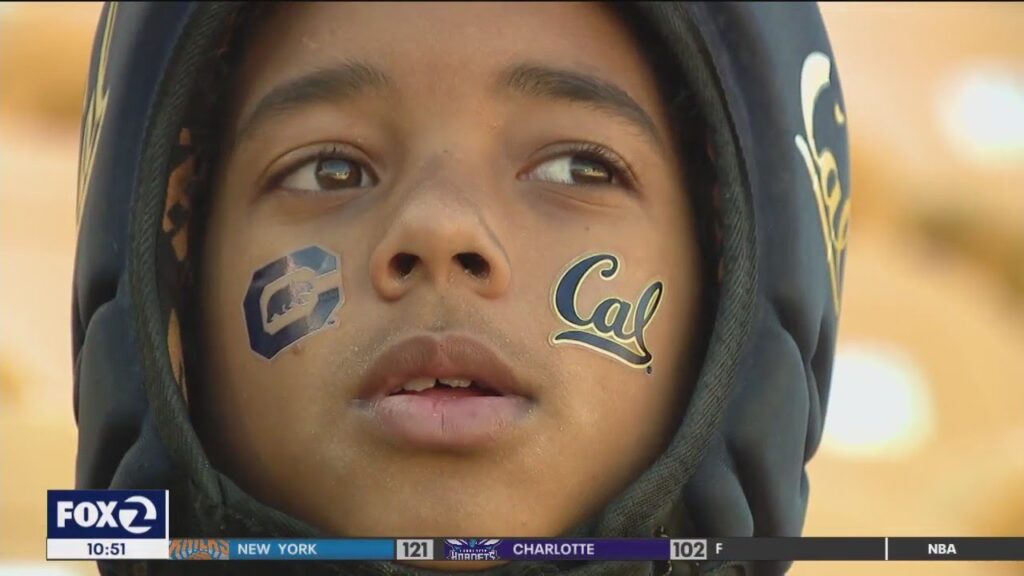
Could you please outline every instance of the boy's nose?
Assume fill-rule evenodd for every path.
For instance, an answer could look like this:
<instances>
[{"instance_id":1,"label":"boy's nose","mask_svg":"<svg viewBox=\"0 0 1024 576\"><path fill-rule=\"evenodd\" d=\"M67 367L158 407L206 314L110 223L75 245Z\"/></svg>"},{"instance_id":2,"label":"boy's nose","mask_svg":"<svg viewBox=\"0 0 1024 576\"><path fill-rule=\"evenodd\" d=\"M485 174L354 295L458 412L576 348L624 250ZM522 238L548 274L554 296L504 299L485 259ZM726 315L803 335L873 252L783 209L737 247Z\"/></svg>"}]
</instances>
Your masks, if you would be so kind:
<instances>
[{"instance_id":1,"label":"boy's nose","mask_svg":"<svg viewBox=\"0 0 1024 576\"><path fill-rule=\"evenodd\" d=\"M442 189L429 194L414 193L405 203L371 256L370 273L375 290L386 300L397 300L422 283L431 283L439 290L453 289L468 290L486 298L496 298L505 293L511 279L511 270L507 255L478 208L469 199L449 197Z\"/></svg>"}]
</instances>

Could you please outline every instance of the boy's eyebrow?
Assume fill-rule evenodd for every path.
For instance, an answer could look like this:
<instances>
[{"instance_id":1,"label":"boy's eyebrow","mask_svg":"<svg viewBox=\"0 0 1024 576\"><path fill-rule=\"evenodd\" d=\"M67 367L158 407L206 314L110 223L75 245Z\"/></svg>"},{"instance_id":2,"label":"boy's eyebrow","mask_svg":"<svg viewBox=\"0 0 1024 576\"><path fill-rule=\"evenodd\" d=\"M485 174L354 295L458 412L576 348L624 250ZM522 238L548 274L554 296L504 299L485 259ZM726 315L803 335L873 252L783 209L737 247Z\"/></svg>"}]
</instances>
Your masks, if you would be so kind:
<instances>
[{"instance_id":1,"label":"boy's eyebrow","mask_svg":"<svg viewBox=\"0 0 1024 576\"><path fill-rule=\"evenodd\" d=\"M499 76L498 88L526 95L590 104L634 124L660 148L664 149L664 144L654 121L644 108L625 91L609 81L577 71L555 68L540 64L522 63L511 67Z\"/></svg>"},{"instance_id":2,"label":"boy's eyebrow","mask_svg":"<svg viewBox=\"0 0 1024 576\"><path fill-rule=\"evenodd\" d=\"M640 128L643 133L660 148L664 149L664 144L653 120L646 110L622 89L610 82L584 73L537 64L523 63L508 68L499 77L498 88L527 95L589 104L616 115ZM249 132L274 115L309 104L343 100L371 90L395 89L395 84L386 73L369 63L357 61L346 61L334 67L317 70L275 87L262 97L250 113L239 122L232 142L237 143Z\"/></svg>"},{"instance_id":3,"label":"boy's eyebrow","mask_svg":"<svg viewBox=\"0 0 1024 576\"><path fill-rule=\"evenodd\" d=\"M313 103L334 102L354 97L367 91L394 88L394 83L382 70L368 63L356 61L346 61L336 66L317 70L275 87L262 97L250 113L238 123L234 141L239 141L259 124L279 113Z\"/></svg>"}]
</instances>

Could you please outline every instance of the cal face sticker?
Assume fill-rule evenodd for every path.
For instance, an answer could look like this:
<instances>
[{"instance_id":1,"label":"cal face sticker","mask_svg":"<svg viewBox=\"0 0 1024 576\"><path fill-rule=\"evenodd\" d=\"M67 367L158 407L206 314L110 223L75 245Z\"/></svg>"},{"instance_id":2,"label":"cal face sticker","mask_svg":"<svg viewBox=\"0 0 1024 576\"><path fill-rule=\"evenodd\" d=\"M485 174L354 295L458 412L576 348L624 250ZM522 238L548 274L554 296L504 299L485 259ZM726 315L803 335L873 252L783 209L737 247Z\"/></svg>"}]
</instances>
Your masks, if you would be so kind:
<instances>
[{"instance_id":1,"label":"cal face sticker","mask_svg":"<svg viewBox=\"0 0 1024 576\"><path fill-rule=\"evenodd\" d=\"M253 351L267 359L272 359L280 352L302 339L327 327L336 325L335 313L344 303L338 256L318 246L309 246L274 261L255 271L243 303L243 307L250 345Z\"/></svg>"},{"instance_id":2,"label":"cal face sticker","mask_svg":"<svg viewBox=\"0 0 1024 576\"><path fill-rule=\"evenodd\" d=\"M578 258L560 276L553 293L553 304L556 316L570 328L556 331L551 336L552 345L571 344L585 347L608 356L634 368L646 368L648 373L653 359L645 341L645 331L657 312L663 291L663 283L657 280L650 282L643 290L634 302L614 297L605 298L590 311L580 311L577 299L578 293L585 282L609 281L615 278L620 268L619 258L609 253L599 253ZM597 277L590 276L597 270Z\"/></svg>"}]
</instances>

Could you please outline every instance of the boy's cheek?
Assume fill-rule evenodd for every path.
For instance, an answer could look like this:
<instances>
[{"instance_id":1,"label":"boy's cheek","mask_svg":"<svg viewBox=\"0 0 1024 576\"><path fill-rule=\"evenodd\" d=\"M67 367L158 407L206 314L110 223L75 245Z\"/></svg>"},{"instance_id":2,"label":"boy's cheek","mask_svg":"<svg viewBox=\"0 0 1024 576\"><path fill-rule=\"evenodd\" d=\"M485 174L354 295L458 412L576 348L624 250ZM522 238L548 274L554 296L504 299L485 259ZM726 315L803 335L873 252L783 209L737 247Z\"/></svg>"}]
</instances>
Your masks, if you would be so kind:
<instances>
[{"instance_id":1,"label":"boy's cheek","mask_svg":"<svg viewBox=\"0 0 1024 576\"><path fill-rule=\"evenodd\" d=\"M551 294L554 298L572 263L593 255L607 255L614 258L601 261L581 282L576 293L575 319L565 319L551 298L545 316L550 319L549 347L565 369L567 393L579 396L571 400L578 410L576 417L608 429L624 428L618 434L639 440L642 435L656 436L670 423L672 415L688 393L684 380L684 363L694 335L699 282L696 263L679 248L665 245L638 233L631 237L613 238L603 243L593 243L594 247L611 246L604 250L584 249L569 256L553 277ZM568 331L584 332L585 342L569 339L559 340L558 335ZM600 273L616 265L615 277L607 278ZM596 319L603 312L607 313L603 320Z\"/></svg>"}]
</instances>

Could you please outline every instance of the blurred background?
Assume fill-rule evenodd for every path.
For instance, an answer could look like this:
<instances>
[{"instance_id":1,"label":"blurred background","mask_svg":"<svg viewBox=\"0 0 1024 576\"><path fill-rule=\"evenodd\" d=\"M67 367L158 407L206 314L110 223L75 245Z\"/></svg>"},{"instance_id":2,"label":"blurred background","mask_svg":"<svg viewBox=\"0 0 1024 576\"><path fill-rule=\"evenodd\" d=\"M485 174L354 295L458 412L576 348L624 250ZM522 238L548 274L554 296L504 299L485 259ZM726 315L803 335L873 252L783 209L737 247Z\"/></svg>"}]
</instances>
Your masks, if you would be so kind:
<instances>
[{"instance_id":1,"label":"blurred background","mask_svg":"<svg viewBox=\"0 0 1024 576\"><path fill-rule=\"evenodd\" d=\"M805 534L819 536L1024 535L1024 193L1019 186L1024 173L1024 4L830 4L822 5L845 92L852 150L853 212L839 346L825 440L811 467L811 495ZM45 489L73 487L76 435L72 411L70 316L79 126L90 51L100 6L92 3L11 3L0 3L0 278L0 545L0 576L96 574L92 563L45 563ZM1024 565L1001 563L802 563L793 568L793 575L901 574L1022 575Z\"/></svg>"}]
</instances>

